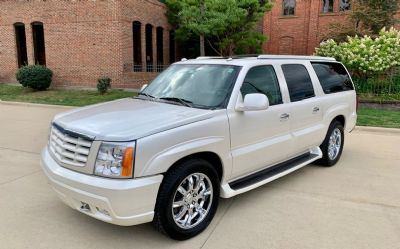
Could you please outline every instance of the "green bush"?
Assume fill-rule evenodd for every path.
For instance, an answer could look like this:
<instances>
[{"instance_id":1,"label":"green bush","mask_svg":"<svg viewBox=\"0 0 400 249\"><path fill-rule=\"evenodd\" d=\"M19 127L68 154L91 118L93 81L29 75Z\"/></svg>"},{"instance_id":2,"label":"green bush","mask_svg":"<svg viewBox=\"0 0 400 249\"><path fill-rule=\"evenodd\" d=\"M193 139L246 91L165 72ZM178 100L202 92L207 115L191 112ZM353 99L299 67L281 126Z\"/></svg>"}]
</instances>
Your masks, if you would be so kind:
<instances>
[{"instance_id":1,"label":"green bush","mask_svg":"<svg viewBox=\"0 0 400 249\"><path fill-rule=\"evenodd\" d=\"M317 55L333 57L340 61L355 74L359 76L368 78L372 76L384 74L388 72L392 68L400 66L400 32L393 28L389 30L382 29L377 38L372 38L368 36L361 37L357 36L348 38L347 42L338 43L333 40L328 40L321 43L319 48L315 49Z\"/></svg>"},{"instance_id":2,"label":"green bush","mask_svg":"<svg viewBox=\"0 0 400 249\"><path fill-rule=\"evenodd\" d=\"M97 88L100 94L105 94L108 90L109 89L111 88L111 80L112 82L111 78L107 77L103 77L98 79Z\"/></svg>"},{"instance_id":3,"label":"green bush","mask_svg":"<svg viewBox=\"0 0 400 249\"><path fill-rule=\"evenodd\" d=\"M28 65L20 68L18 70L16 74L16 77L19 83L23 86L32 88L36 90L45 90L50 87L52 80L53 73L51 70L44 66L40 65Z\"/></svg>"}]
</instances>

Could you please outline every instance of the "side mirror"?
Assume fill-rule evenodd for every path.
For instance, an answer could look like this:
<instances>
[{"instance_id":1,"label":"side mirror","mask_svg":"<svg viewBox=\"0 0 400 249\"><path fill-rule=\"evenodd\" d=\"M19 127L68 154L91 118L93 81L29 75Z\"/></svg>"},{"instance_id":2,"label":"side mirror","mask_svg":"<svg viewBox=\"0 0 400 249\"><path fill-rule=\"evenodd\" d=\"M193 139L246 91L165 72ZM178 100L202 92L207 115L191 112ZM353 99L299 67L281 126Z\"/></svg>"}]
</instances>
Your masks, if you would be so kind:
<instances>
[{"instance_id":1,"label":"side mirror","mask_svg":"<svg viewBox=\"0 0 400 249\"><path fill-rule=\"evenodd\" d=\"M140 92L142 92L148 85L149 84L145 84L141 87Z\"/></svg>"},{"instance_id":2,"label":"side mirror","mask_svg":"<svg viewBox=\"0 0 400 249\"><path fill-rule=\"evenodd\" d=\"M244 99L243 103L239 104L236 108L237 111L256 111L265 110L269 108L269 101L267 96L263 94L257 93L253 93L255 94L247 94Z\"/></svg>"}]
</instances>

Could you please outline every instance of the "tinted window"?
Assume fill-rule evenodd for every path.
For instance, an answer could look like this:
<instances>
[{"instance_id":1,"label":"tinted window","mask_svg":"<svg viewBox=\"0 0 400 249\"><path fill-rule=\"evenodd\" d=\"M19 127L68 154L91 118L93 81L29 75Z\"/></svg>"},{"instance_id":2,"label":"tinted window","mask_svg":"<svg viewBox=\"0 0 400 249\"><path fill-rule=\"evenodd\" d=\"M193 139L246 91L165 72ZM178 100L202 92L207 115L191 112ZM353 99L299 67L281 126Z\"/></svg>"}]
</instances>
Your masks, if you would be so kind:
<instances>
[{"instance_id":1,"label":"tinted window","mask_svg":"<svg viewBox=\"0 0 400 249\"><path fill-rule=\"evenodd\" d=\"M315 95L311 79L307 70L303 65L297 64L285 64L287 65L282 65L282 69L284 74L289 91L291 102L301 101L301 100L309 98L316 96Z\"/></svg>"},{"instance_id":2,"label":"tinted window","mask_svg":"<svg viewBox=\"0 0 400 249\"><path fill-rule=\"evenodd\" d=\"M273 105L282 104L282 99L278 80L275 72L272 66L258 66L250 69L247 74L243 83L241 90L244 99L246 94L255 93L261 93L267 96L269 100L271 106Z\"/></svg>"},{"instance_id":3,"label":"tinted window","mask_svg":"<svg viewBox=\"0 0 400 249\"><path fill-rule=\"evenodd\" d=\"M324 92L327 94L332 93L350 90L354 90L353 85L349 76L343 65L336 63L321 63L312 63L314 69L318 77Z\"/></svg>"}]
</instances>

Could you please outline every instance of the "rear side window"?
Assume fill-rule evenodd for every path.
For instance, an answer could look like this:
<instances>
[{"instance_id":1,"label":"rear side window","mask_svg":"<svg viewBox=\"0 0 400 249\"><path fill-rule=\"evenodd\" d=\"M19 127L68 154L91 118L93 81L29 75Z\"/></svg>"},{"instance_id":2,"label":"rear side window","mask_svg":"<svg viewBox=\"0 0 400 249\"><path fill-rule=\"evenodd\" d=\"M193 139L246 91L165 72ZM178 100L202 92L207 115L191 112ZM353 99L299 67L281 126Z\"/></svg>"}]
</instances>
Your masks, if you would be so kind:
<instances>
[{"instance_id":1,"label":"rear side window","mask_svg":"<svg viewBox=\"0 0 400 249\"><path fill-rule=\"evenodd\" d=\"M291 102L295 102L310 98L315 97L315 94L310 76L305 66L298 64L287 64L282 66L282 68L288 88L290 96Z\"/></svg>"},{"instance_id":2,"label":"rear side window","mask_svg":"<svg viewBox=\"0 0 400 249\"><path fill-rule=\"evenodd\" d=\"M321 85L325 94L327 94L345 91L354 90L354 88L349 75L343 65L336 63L317 62L313 62L312 65L317 75Z\"/></svg>"},{"instance_id":3,"label":"rear side window","mask_svg":"<svg viewBox=\"0 0 400 249\"><path fill-rule=\"evenodd\" d=\"M278 80L274 68L270 65L266 65L264 66L257 66L250 69L247 74L244 81L242 86L241 91L243 98L248 94L255 93L260 93L266 95L268 98L271 106L281 104L283 103Z\"/></svg>"}]
</instances>

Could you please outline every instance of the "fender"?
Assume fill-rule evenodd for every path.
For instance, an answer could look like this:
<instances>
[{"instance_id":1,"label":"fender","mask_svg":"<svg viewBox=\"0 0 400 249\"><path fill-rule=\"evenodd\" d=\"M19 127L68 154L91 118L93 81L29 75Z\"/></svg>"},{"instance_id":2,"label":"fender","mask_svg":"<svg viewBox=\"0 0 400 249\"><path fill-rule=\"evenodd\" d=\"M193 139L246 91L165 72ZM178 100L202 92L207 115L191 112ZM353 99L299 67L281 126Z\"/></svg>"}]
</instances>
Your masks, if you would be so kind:
<instances>
[{"instance_id":1,"label":"fender","mask_svg":"<svg viewBox=\"0 0 400 249\"><path fill-rule=\"evenodd\" d=\"M325 130L325 135L327 131L328 131L330 123L332 122L332 120L338 116L343 116L345 121L344 125L345 127L347 123L347 119L349 115L350 110L350 106L348 104L344 104L342 103L332 106L331 108L327 109L324 115L324 119L323 123L326 124L324 128Z\"/></svg>"},{"instance_id":2,"label":"fender","mask_svg":"<svg viewBox=\"0 0 400 249\"><path fill-rule=\"evenodd\" d=\"M206 152L210 152L216 154L220 159L222 164L223 174L223 180L230 176L231 171L232 167L232 161L230 153L224 152L224 149L227 138L220 136L211 136L209 137L199 138L187 141L177 144L171 146L155 154L146 163L139 173L140 176L146 176L159 174L164 173L174 164L181 159L197 153Z\"/></svg>"}]
</instances>

